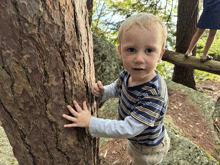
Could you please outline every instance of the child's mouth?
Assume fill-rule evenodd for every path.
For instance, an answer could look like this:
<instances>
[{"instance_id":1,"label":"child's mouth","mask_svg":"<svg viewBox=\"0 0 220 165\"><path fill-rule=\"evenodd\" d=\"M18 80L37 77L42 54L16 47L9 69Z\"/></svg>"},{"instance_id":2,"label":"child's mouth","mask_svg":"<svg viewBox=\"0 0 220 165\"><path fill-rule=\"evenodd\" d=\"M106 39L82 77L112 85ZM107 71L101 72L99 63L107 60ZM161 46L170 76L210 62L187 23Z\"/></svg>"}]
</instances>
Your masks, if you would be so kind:
<instances>
[{"instance_id":1,"label":"child's mouth","mask_svg":"<svg viewBox=\"0 0 220 165\"><path fill-rule=\"evenodd\" d=\"M139 68L133 68L133 70L138 71L144 70L145 69Z\"/></svg>"}]
</instances>

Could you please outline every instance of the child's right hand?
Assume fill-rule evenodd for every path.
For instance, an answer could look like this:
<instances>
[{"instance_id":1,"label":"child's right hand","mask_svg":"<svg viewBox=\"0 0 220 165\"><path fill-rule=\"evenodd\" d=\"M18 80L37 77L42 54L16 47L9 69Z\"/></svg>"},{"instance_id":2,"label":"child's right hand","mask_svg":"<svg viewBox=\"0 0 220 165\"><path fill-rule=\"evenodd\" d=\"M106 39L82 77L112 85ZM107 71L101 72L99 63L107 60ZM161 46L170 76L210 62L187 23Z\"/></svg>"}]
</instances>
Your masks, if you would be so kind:
<instances>
[{"instance_id":1,"label":"child's right hand","mask_svg":"<svg viewBox=\"0 0 220 165\"><path fill-rule=\"evenodd\" d=\"M98 81L97 84L96 82L92 88L92 92L94 96L98 97L102 96L105 90L103 85L102 85L101 81Z\"/></svg>"}]
</instances>

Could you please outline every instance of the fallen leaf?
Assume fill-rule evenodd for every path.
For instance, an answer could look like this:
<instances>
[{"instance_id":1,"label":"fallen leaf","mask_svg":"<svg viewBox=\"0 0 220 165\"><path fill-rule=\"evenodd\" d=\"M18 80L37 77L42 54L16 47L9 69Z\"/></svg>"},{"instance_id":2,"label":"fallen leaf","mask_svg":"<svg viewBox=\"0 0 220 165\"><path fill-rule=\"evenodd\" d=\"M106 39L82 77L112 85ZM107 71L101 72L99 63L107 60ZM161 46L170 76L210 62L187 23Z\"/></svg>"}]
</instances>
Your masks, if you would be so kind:
<instances>
[{"instance_id":1,"label":"fallen leaf","mask_svg":"<svg viewBox=\"0 0 220 165\"><path fill-rule=\"evenodd\" d=\"M118 153L114 150L113 152L112 150L112 154L116 154Z\"/></svg>"},{"instance_id":2,"label":"fallen leaf","mask_svg":"<svg viewBox=\"0 0 220 165\"><path fill-rule=\"evenodd\" d=\"M108 151L106 149L104 156L104 158L106 158Z\"/></svg>"}]
</instances>

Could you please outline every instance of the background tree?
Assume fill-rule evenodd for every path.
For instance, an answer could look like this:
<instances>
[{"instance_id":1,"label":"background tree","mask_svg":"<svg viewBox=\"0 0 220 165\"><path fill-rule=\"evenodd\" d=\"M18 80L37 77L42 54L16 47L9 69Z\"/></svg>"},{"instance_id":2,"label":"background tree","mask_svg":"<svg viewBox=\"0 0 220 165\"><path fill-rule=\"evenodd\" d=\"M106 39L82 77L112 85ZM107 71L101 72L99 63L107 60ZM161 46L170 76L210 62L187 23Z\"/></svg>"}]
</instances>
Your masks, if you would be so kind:
<instances>
[{"instance_id":1,"label":"background tree","mask_svg":"<svg viewBox=\"0 0 220 165\"><path fill-rule=\"evenodd\" d=\"M66 107L67 103L73 106L72 100L78 101L81 105L85 99L89 108L96 117L96 104L91 93L91 87L95 80L94 71L92 49L92 38L88 21L88 15L85 2L80 0L55 0L51 1L39 0L12 0L10 1L2 1L0 7L0 93L0 118L2 125L13 148L13 152L19 163L19 164L38 165L60 164L64 165L75 164L92 165L98 163L98 140L91 137L86 129L82 128L76 128L66 129L63 126L67 121L61 117L63 113L69 113Z\"/></svg>"},{"instance_id":2,"label":"background tree","mask_svg":"<svg viewBox=\"0 0 220 165\"><path fill-rule=\"evenodd\" d=\"M179 0L178 9L177 33L176 40L176 52L182 53L184 54L188 48L188 47L195 32L197 26L197 22L199 5L199 0L193 0L195 1L187 0ZM196 89L195 85L194 74L194 69L186 68L181 66L175 65L172 80L177 83L179 83L192 88ZM193 55L195 56L196 52L196 47L193 51Z\"/></svg>"},{"instance_id":3,"label":"background tree","mask_svg":"<svg viewBox=\"0 0 220 165\"><path fill-rule=\"evenodd\" d=\"M89 16L88 18L89 20L89 24L91 27L92 22L93 10L93 0L86 0L87 8Z\"/></svg>"}]
</instances>

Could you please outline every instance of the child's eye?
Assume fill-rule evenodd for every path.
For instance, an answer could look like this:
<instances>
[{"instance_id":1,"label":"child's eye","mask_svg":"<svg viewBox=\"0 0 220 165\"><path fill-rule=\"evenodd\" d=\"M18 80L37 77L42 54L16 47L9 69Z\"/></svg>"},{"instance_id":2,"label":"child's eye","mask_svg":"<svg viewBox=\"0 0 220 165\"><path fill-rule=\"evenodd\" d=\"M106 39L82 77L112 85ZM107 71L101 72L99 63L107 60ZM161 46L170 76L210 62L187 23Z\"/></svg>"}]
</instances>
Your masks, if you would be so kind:
<instances>
[{"instance_id":1,"label":"child's eye","mask_svg":"<svg viewBox=\"0 0 220 165\"><path fill-rule=\"evenodd\" d=\"M152 53L154 51L151 49L146 49L146 53Z\"/></svg>"},{"instance_id":2,"label":"child's eye","mask_svg":"<svg viewBox=\"0 0 220 165\"><path fill-rule=\"evenodd\" d=\"M134 48L128 48L128 51L132 53L136 51L135 50Z\"/></svg>"}]
</instances>

